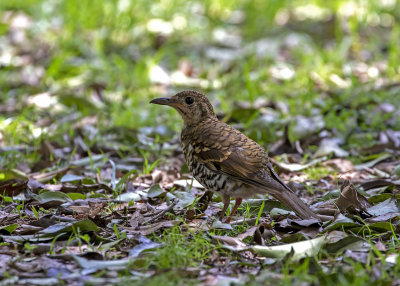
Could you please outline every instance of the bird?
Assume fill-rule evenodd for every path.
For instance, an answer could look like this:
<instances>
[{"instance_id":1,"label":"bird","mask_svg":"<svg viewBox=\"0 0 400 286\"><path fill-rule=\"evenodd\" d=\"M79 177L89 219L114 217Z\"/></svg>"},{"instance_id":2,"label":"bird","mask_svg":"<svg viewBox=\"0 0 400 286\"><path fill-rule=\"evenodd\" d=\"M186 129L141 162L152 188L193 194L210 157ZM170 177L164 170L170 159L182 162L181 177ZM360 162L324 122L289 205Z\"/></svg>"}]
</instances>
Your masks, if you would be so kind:
<instances>
[{"instance_id":1,"label":"bird","mask_svg":"<svg viewBox=\"0 0 400 286\"><path fill-rule=\"evenodd\" d=\"M189 171L197 181L207 189L220 195L224 206L220 218L222 220L232 198L236 199L235 204L225 222L229 223L243 200L259 194L269 194L296 213L302 219L318 219L317 215L296 195L294 191L283 182L276 173L264 148L241 132L230 125L219 120L216 115L212 105L205 94L192 90L187 90L178 93L171 97L156 98L150 101L151 104L166 105L176 109L183 119L183 125L181 133L181 145Z\"/></svg>"}]
</instances>

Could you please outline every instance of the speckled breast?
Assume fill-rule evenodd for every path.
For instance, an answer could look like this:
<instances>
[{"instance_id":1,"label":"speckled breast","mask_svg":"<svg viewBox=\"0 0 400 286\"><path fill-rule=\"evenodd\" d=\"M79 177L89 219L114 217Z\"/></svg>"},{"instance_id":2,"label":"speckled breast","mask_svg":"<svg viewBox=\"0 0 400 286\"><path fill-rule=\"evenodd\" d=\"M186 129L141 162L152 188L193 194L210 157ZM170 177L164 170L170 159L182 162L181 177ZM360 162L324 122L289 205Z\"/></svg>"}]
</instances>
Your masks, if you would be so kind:
<instances>
[{"instance_id":1,"label":"speckled breast","mask_svg":"<svg viewBox=\"0 0 400 286\"><path fill-rule=\"evenodd\" d=\"M185 156L186 162L190 171L196 180L206 188L210 190L215 192L224 191L227 186L228 178L226 175L218 174L211 170L205 165L195 159L193 155L193 149L192 145L181 143L182 149Z\"/></svg>"}]
</instances>

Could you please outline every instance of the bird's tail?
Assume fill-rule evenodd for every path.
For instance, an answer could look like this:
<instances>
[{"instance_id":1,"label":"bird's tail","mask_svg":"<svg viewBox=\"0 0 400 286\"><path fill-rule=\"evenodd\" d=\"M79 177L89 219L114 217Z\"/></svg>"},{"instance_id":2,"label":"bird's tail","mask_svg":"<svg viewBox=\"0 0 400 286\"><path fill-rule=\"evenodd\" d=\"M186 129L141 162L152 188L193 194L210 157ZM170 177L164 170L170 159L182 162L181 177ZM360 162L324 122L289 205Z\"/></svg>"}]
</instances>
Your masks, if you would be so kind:
<instances>
[{"instance_id":1,"label":"bird's tail","mask_svg":"<svg viewBox=\"0 0 400 286\"><path fill-rule=\"evenodd\" d=\"M285 191L275 192L274 191L271 195L278 200L284 205L289 208L297 214L300 218L305 219L309 219L314 218L319 219L318 215L313 212L296 194L285 189Z\"/></svg>"},{"instance_id":2,"label":"bird's tail","mask_svg":"<svg viewBox=\"0 0 400 286\"><path fill-rule=\"evenodd\" d=\"M320 220L319 216L312 211L294 192L294 191L285 184L279 177L275 172L272 165L269 162L267 165L271 178L275 181L269 183L269 185L274 185L276 190L280 191L270 191L271 195L278 200L287 207L294 211L300 218L304 219L308 219L315 218Z\"/></svg>"}]
</instances>

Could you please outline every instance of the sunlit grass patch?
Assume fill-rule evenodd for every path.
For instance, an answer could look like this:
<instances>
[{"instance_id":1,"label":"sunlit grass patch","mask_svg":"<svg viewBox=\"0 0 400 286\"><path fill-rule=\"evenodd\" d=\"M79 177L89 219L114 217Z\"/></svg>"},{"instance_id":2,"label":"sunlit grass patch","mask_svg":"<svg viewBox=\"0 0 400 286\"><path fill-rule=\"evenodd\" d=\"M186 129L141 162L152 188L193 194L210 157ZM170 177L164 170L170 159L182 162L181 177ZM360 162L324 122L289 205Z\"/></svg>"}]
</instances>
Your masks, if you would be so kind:
<instances>
[{"instance_id":1,"label":"sunlit grass patch","mask_svg":"<svg viewBox=\"0 0 400 286\"><path fill-rule=\"evenodd\" d=\"M318 180L326 176L333 174L335 174L335 171L328 167L317 165L319 166L313 166L306 169L302 171L303 173L308 179L313 180Z\"/></svg>"},{"instance_id":2,"label":"sunlit grass patch","mask_svg":"<svg viewBox=\"0 0 400 286\"><path fill-rule=\"evenodd\" d=\"M196 233L189 231L184 231L179 227L174 227L164 231L160 237L153 237L154 241L162 244L162 246L146 253L141 262L146 268L167 269L191 267L195 267L203 264L206 259L210 256L212 251L218 247L211 243L211 240L204 232L200 231Z\"/></svg>"}]
</instances>

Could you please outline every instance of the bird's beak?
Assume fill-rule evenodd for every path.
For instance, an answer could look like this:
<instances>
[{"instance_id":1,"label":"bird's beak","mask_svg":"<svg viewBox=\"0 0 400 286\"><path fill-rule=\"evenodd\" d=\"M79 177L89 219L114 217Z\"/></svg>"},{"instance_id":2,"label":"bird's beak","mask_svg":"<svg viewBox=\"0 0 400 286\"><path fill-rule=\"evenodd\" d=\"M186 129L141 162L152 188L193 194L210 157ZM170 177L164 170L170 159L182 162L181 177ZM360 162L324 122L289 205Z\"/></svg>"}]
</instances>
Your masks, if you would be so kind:
<instances>
[{"instance_id":1,"label":"bird's beak","mask_svg":"<svg viewBox=\"0 0 400 286\"><path fill-rule=\"evenodd\" d=\"M164 105L171 105L172 102L173 104L173 100L170 99L172 98L157 98L152 100L149 102L153 104Z\"/></svg>"}]
</instances>

